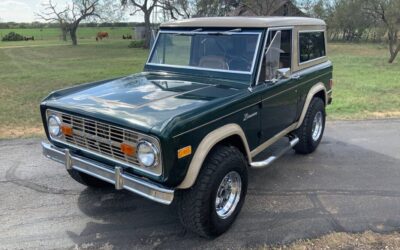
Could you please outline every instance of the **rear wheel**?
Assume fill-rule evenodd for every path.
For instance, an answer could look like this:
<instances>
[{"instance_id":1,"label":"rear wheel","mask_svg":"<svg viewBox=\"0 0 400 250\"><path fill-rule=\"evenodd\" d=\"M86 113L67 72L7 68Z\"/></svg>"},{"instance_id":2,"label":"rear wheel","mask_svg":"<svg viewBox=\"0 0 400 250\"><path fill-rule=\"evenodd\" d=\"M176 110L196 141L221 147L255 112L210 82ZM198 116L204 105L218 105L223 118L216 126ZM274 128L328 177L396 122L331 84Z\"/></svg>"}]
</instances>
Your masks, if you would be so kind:
<instances>
[{"instance_id":1,"label":"rear wheel","mask_svg":"<svg viewBox=\"0 0 400 250\"><path fill-rule=\"evenodd\" d=\"M295 151L300 154L309 154L315 151L322 139L325 128L325 117L326 119L325 106L323 100L319 98L314 98L311 102L303 122L301 126L294 132L300 139L299 143L294 147Z\"/></svg>"},{"instance_id":2,"label":"rear wheel","mask_svg":"<svg viewBox=\"0 0 400 250\"><path fill-rule=\"evenodd\" d=\"M68 174L76 181L86 186L91 187L104 187L109 185L109 183L103 181L97 178L93 177L89 175L78 171L74 169L70 169L72 170L67 170Z\"/></svg>"},{"instance_id":3,"label":"rear wheel","mask_svg":"<svg viewBox=\"0 0 400 250\"><path fill-rule=\"evenodd\" d=\"M179 216L183 225L189 230L194 232L204 237L216 237L227 231L234 222L242 207L244 202L247 190L247 164L245 158L237 148L228 146L217 146L210 154L205 161L194 186L186 190L182 190L178 192L178 200Z\"/></svg>"}]
</instances>

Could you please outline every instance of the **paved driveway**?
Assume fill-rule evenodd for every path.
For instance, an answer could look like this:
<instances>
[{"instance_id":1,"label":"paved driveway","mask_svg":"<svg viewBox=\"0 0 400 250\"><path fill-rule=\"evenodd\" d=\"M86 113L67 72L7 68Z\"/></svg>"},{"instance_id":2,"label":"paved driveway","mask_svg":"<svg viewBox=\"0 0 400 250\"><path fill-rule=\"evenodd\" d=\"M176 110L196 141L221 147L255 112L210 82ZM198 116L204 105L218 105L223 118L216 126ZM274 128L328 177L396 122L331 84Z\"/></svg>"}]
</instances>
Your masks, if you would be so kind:
<instances>
[{"instance_id":1,"label":"paved driveway","mask_svg":"<svg viewBox=\"0 0 400 250\"><path fill-rule=\"evenodd\" d=\"M358 232L366 230L383 232L400 229L400 120L343 122L329 122L324 139L317 152L309 156L301 156L290 152L268 169L250 171L248 196L244 207L238 219L230 231L217 239L211 241L200 238L183 230L178 220L175 207L159 205L127 192L116 192L112 188L104 190L94 190L86 188L76 183L68 177L62 166L42 157L38 140L24 140L0 141L0 248L82 248L86 249L155 248L236 248L251 247L267 244L281 244L304 238L317 237L332 231Z\"/></svg>"}]
</instances>

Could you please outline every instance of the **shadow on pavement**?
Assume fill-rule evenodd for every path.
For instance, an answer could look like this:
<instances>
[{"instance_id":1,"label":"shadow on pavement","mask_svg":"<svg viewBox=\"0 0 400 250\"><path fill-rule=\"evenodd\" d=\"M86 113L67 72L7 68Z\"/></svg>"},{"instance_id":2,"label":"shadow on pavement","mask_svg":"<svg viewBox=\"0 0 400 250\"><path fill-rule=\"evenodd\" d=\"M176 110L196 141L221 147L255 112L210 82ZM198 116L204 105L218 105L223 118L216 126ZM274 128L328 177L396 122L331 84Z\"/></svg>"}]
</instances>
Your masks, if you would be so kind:
<instances>
[{"instance_id":1,"label":"shadow on pavement","mask_svg":"<svg viewBox=\"0 0 400 250\"><path fill-rule=\"evenodd\" d=\"M359 232L367 230L378 232L389 232L400 228L400 160L359 147L326 137L316 153L306 156L289 153L268 169L250 170L248 196L242 211L231 230L215 240L207 240L185 231L179 222L176 211L176 205L163 206L127 192L116 192L112 188L101 190L85 189L79 196L78 205L81 211L92 219L79 234L67 231L68 235L79 247L96 248L109 245L115 249L132 248L168 248L173 249L182 248L233 248L254 247L266 244L286 244L299 239L319 237L330 232Z\"/></svg>"}]
</instances>

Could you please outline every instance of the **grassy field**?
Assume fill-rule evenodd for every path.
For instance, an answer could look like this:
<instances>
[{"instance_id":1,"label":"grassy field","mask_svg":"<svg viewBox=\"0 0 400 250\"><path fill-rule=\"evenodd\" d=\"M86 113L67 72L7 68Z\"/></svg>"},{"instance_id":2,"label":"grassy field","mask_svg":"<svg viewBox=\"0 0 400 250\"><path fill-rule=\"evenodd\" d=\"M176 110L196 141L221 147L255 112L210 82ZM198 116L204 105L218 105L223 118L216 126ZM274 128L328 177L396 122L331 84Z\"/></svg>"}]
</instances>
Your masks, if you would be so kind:
<instances>
[{"instance_id":1,"label":"grassy field","mask_svg":"<svg viewBox=\"0 0 400 250\"><path fill-rule=\"evenodd\" d=\"M400 117L400 57L393 65L387 64L388 56L388 50L384 47L368 44L331 44L329 48L330 58L334 65L334 79L335 83L334 90L334 104L327 109L331 119L359 119Z\"/></svg>"},{"instance_id":2,"label":"grassy field","mask_svg":"<svg viewBox=\"0 0 400 250\"><path fill-rule=\"evenodd\" d=\"M148 53L148 50L128 48L128 41L115 41L110 40L91 44L84 44L74 47L70 45L56 46L47 46L15 48L0 48L0 138L5 138L35 135L41 132L40 119L38 105L42 99L52 91L80 83L115 77L141 71Z\"/></svg>"},{"instance_id":3,"label":"grassy field","mask_svg":"<svg viewBox=\"0 0 400 250\"><path fill-rule=\"evenodd\" d=\"M0 29L0 40L4 36L10 32L15 32L24 36L34 36L35 40L42 41L40 40L47 41L52 40L59 41L61 37L60 29L56 28L47 28L41 29ZM133 32L132 27L118 27L114 28L104 27L82 27L77 30L77 35L79 39L89 39L94 40L96 36L97 32L102 31L108 32L111 39L118 39L122 38L122 35L134 35Z\"/></svg>"},{"instance_id":4,"label":"grassy field","mask_svg":"<svg viewBox=\"0 0 400 250\"><path fill-rule=\"evenodd\" d=\"M55 39L39 41L12 43L0 42L0 138L12 138L42 134L41 123L38 108L40 101L51 91L80 83L125 75L141 71L148 54L148 50L128 48L128 42L116 36L108 40L96 43L92 38L88 37L80 40L80 45L75 47ZM374 45L363 45L333 44L330 48L330 57L335 67L334 105L330 106L328 112L330 119L357 119L391 117L400 117L400 62L389 66L386 62L387 50ZM122 37L125 32L119 31Z\"/></svg>"}]
</instances>

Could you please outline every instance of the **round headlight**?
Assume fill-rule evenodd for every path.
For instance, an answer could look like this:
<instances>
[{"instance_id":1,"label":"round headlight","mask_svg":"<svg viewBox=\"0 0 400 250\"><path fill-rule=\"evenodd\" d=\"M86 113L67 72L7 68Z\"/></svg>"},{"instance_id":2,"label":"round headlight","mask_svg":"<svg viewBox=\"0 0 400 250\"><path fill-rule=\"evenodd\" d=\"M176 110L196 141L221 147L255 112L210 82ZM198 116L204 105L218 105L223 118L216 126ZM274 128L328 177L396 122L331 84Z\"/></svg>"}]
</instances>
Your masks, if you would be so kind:
<instances>
[{"instance_id":1,"label":"round headlight","mask_svg":"<svg viewBox=\"0 0 400 250\"><path fill-rule=\"evenodd\" d=\"M152 167L156 165L157 164L158 150L153 144L147 141L141 141L138 143L137 150L137 156L139 161L143 166L148 167Z\"/></svg>"},{"instance_id":2,"label":"round headlight","mask_svg":"<svg viewBox=\"0 0 400 250\"><path fill-rule=\"evenodd\" d=\"M51 137L57 137L61 135L61 122L60 118L54 115L51 115L48 119L48 130Z\"/></svg>"}]
</instances>

